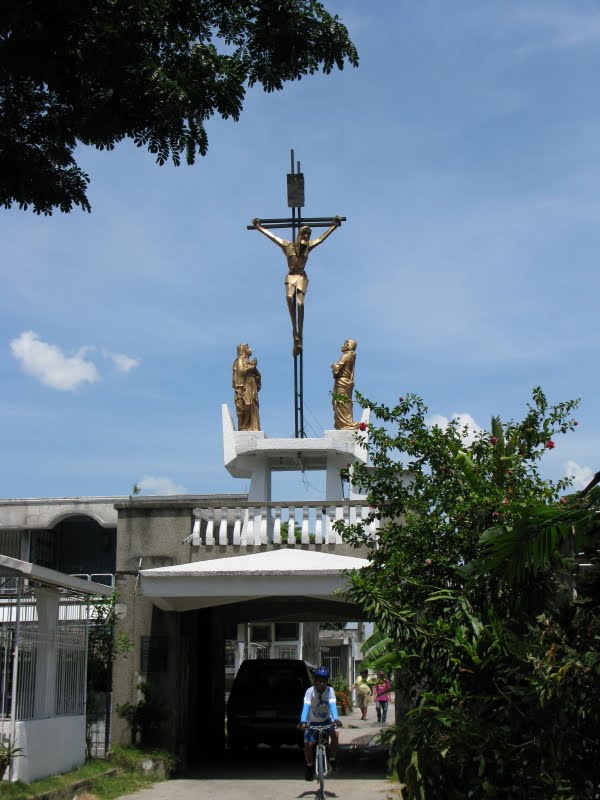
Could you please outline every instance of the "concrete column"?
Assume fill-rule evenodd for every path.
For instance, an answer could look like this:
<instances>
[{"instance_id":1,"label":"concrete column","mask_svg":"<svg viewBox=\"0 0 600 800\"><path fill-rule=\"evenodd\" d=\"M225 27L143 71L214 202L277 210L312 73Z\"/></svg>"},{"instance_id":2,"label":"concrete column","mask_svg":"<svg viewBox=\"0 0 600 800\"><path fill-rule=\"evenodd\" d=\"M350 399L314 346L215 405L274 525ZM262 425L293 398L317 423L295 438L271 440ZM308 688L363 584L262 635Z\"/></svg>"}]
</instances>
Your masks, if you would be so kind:
<instances>
[{"instance_id":1,"label":"concrete column","mask_svg":"<svg viewBox=\"0 0 600 800\"><path fill-rule=\"evenodd\" d=\"M257 502L262 501L267 502L271 502L271 471L265 459L257 457L255 466L252 472L248 496L249 501L253 501Z\"/></svg>"},{"instance_id":2,"label":"concrete column","mask_svg":"<svg viewBox=\"0 0 600 800\"><path fill-rule=\"evenodd\" d=\"M225 745L225 688L224 633L219 608L213 608L198 612L199 634L203 639L203 644L198 665L197 680L199 691L199 701L198 712L195 723L197 736L198 756L200 761L206 760L207 757L224 751Z\"/></svg>"},{"instance_id":3,"label":"concrete column","mask_svg":"<svg viewBox=\"0 0 600 800\"><path fill-rule=\"evenodd\" d=\"M319 623L303 622L302 641L302 658L315 666L320 665Z\"/></svg>"},{"instance_id":4,"label":"concrete column","mask_svg":"<svg viewBox=\"0 0 600 800\"><path fill-rule=\"evenodd\" d=\"M59 590L55 588L36 588L34 591L36 599L36 606L38 621L38 631L42 636L37 649L35 683L34 717L42 717L55 714L56 706L56 686L57 656L58 650L55 638L58 629L59 607Z\"/></svg>"},{"instance_id":5,"label":"concrete column","mask_svg":"<svg viewBox=\"0 0 600 800\"><path fill-rule=\"evenodd\" d=\"M340 475L341 466L335 458L330 457L327 459L326 472L326 501L336 501L343 500L343 492L342 481Z\"/></svg>"}]
</instances>

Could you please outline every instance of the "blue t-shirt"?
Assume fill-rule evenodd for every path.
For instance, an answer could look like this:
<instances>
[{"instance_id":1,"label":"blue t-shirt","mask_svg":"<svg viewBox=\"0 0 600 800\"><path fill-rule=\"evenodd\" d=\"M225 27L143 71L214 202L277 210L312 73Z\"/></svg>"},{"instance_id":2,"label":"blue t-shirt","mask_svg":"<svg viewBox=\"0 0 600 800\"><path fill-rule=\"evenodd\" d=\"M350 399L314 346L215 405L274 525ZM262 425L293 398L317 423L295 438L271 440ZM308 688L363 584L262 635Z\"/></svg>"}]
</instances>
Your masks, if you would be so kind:
<instances>
[{"instance_id":1,"label":"blue t-shirt","mask_svg":"<svg viewBox=\"0 0 600 800\"><path fill-rule=\"evenodd\" d=\"M323 724L339 718L337 709L335 693L332 687L328 685L321 693L315 686L311 686L305 693L304 701L301 718L302 723L308 722L314 724Z\"/></svg>"}]
</instances>

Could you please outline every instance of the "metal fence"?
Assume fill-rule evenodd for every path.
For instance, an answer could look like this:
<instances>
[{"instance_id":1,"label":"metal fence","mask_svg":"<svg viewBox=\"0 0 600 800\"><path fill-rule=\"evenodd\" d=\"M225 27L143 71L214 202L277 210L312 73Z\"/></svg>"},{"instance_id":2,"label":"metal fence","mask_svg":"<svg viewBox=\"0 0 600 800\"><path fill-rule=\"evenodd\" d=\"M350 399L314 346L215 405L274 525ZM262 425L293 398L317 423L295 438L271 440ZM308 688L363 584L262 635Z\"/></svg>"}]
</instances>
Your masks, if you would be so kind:
<instances>
[{"instance_id":1,"label":"metal fence","mask_svg":"<svg viewBox=\"0 0 600 800\"><path fill-rule=\"evenodd\" d=\"M344 675L344 671L342 668L342 648L339 646L330 646L321 650L321 661L324 666L328 667L332 678Z\"/></svg>"},{"instance_id":2,"label":"metal fence","mask_svg":"<svg viewBox=\"0 0 600 800\"><path fill-rule=\"evenodd\" d=\"M295 645L277 645L273 647L273 657L279 659L288 659L293 660L298 658L298 647Z\"/></svg>"},{"instance_id":3,"label":"metal fence","mask_svg":"<svg viewBox=\"0 0 600 800\"><path fill-rule=\"evenodd\" d=\"M61 597L58 609L58 619L54 630L41 630L36 605L28 587L24 587L25 597L3 597L0 601L0 720L26 720L83 714L85 709L87 630L88 606L86 601Z\"/></svg>"}]
</instances>

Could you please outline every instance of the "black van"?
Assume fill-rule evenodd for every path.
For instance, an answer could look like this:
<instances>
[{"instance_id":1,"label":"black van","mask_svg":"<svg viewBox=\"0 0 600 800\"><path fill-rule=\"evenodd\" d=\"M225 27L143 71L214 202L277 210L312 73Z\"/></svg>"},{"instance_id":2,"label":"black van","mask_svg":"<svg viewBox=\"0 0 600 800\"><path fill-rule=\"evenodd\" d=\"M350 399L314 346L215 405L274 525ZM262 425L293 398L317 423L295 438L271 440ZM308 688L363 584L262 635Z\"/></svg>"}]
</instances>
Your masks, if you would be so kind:
<instances>
[{"instance_id":1,"label":"black van","mask_svg":"<svg viewBox=\"0 0 600 800\"><path fill-rule=\"evenodd\" d=\"M238 749L245 745L255 746L261 743L273 745L302 743L302 735L298 728L305 692L312 684L310 665L301 660L275 659L259 659L243 661L235 678L229 698L227 713L228 746L232 749Z\"/></svg>"}]
</instances>

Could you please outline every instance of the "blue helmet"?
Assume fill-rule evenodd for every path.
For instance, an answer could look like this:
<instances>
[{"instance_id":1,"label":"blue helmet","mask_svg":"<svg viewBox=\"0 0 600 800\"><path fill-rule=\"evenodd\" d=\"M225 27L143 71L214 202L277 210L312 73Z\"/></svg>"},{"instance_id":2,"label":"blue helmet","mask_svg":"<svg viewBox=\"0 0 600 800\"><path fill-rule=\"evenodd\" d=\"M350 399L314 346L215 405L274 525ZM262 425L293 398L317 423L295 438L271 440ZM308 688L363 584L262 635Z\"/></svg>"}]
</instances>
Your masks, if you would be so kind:
<instances>
[{"instance_id":1,"label":"blue helmet","mask_svg":"<svg viewBox=\"0 0 600 800\"><path fill-rule=\"evenodd\" d=\"M323 678L328 679L330 675L330 672L328 668L324 666L320 666L314 669L314 674L316 678Z\"/></svg>"}]
</instances>

